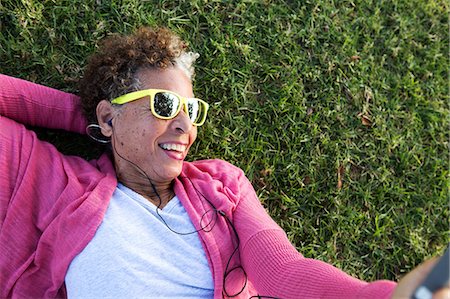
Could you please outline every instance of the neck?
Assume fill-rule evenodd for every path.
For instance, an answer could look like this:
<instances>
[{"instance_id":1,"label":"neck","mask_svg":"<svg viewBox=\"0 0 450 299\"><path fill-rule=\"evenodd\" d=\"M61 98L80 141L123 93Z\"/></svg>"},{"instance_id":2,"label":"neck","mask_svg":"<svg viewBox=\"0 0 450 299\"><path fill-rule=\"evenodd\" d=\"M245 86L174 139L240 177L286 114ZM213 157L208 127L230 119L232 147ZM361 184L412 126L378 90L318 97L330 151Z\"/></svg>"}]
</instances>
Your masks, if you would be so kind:
<instances>
[{"instance_id":1,"label":"neck","mask_svg":"<svg viewBox=\"0 0 450 299\"><path fill-rule=\"evenodd\" d=\"M173 189L172 182L164 183L153 183L151 184L148 180L144 183L128 180L119 176L119 181L124 185L143 196L144 197L156 206L161 209L175 196Z\"/></svg>"}]
</instances>

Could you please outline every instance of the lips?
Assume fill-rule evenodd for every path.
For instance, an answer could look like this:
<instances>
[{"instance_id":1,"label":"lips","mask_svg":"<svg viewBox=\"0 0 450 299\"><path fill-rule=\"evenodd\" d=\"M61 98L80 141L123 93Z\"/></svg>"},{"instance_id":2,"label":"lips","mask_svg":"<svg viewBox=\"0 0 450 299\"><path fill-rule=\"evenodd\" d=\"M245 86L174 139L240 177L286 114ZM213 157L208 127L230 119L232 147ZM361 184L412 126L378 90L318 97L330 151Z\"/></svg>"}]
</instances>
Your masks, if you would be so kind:
<instances>
[{"instance_id":1,"label":"lips","mask_svg":"<svg viewBox=\"0 0 450 299\"><path fill-rule=\"evenodd\" d=\"M171 158L179 161L183 161L186 155L187 145L182 144L170 143L162 143L164 144L159 144L159 147L163 149L166 155Z\"/></svg>"}]
</instances>

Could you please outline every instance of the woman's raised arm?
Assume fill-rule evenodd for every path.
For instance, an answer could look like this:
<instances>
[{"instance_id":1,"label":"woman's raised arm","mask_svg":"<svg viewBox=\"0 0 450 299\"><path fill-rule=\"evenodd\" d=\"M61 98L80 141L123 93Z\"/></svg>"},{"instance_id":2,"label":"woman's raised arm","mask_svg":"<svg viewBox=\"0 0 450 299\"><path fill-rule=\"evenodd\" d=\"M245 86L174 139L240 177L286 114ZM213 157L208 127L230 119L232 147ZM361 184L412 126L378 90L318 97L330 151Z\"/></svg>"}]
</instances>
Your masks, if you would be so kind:
<instances>
[{"instance_id":1,"label":"woman's raised arm","mask_svg":"<svg viewBox=\"0 0 450 299\"><path fill-rule=\"evenodd\" d=\"M20 79L0 74L0 115L1 115L23 124L54 129L60 129L84 134L87 123L82 113L79 97L69 93L64 92L48 87Z\"/></svg>"},{"instance_id":2,"label":"woman's raised arm","mask_svg":"<svg viewBox=\"0 0 450 299\"><path fill-rule=\"evenodd\" d=\"M327 263L315 259L305 258L295 249L279 226L272 220L260 203L249 181L243 175L239 180L241 195L241 199L234 213L234 223L240 239L240 258L249 279L257 289L260 295L284 298L390 298L397 284L392 281L381 280L369 283L356 279Z\"/></svg>"}]
</instances>

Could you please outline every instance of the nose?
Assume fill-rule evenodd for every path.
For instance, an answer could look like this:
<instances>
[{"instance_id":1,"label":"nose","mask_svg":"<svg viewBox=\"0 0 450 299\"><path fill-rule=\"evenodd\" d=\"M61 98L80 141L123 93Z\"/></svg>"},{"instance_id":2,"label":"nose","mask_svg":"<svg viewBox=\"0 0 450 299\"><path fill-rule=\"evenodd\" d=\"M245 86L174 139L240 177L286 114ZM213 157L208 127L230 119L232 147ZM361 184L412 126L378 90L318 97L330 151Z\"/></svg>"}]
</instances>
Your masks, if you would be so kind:
<instances>
[{"instance_id":1,"label":"nose","mask_svg":"<svg viewBox=\"0 0 450 299\"><path fill-rule=\"evenodd\" d=\"M189 133L194 127L191 120L187 114L184 110L185 109L181 109L181 110L178 114L172 121L172 125L175 130L181 133Z\"/></svg>"}]
</instances>

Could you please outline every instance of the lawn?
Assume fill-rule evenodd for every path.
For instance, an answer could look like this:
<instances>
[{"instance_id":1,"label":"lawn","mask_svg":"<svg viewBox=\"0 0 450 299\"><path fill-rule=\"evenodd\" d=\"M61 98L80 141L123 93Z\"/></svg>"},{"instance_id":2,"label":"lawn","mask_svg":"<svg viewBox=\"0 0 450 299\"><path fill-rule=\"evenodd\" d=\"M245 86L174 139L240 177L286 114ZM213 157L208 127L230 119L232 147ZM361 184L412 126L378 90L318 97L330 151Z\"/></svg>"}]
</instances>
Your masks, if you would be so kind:
<instances>
[{"instance_id":1,"label":"lawn","mask_svg":"<svg viewBox=\"0 0 450 299\"><path fill-rule=\"evenodd\" d=\"M201 129L189 159L222 158L242 168L253 184L261 201L300 252L306 256L326 261L361 279L372 280L383 278L396 280L424 260L442 252L449 241L449 65L448 2L443 0L341 1L272 1L268 0L226 1L194 0L190 1L102 0L1 0L0 5L0 72L75 93L87 57L103 37L113 32L127 33L142 25L168 27L181 35L193 50L199 52L195 89L197 96L208 101L211 107L207 122ZM86 137L36 128L41 138L51 141L64 152L92 158L97 155Z\"/></svg>"}]
</instances>

